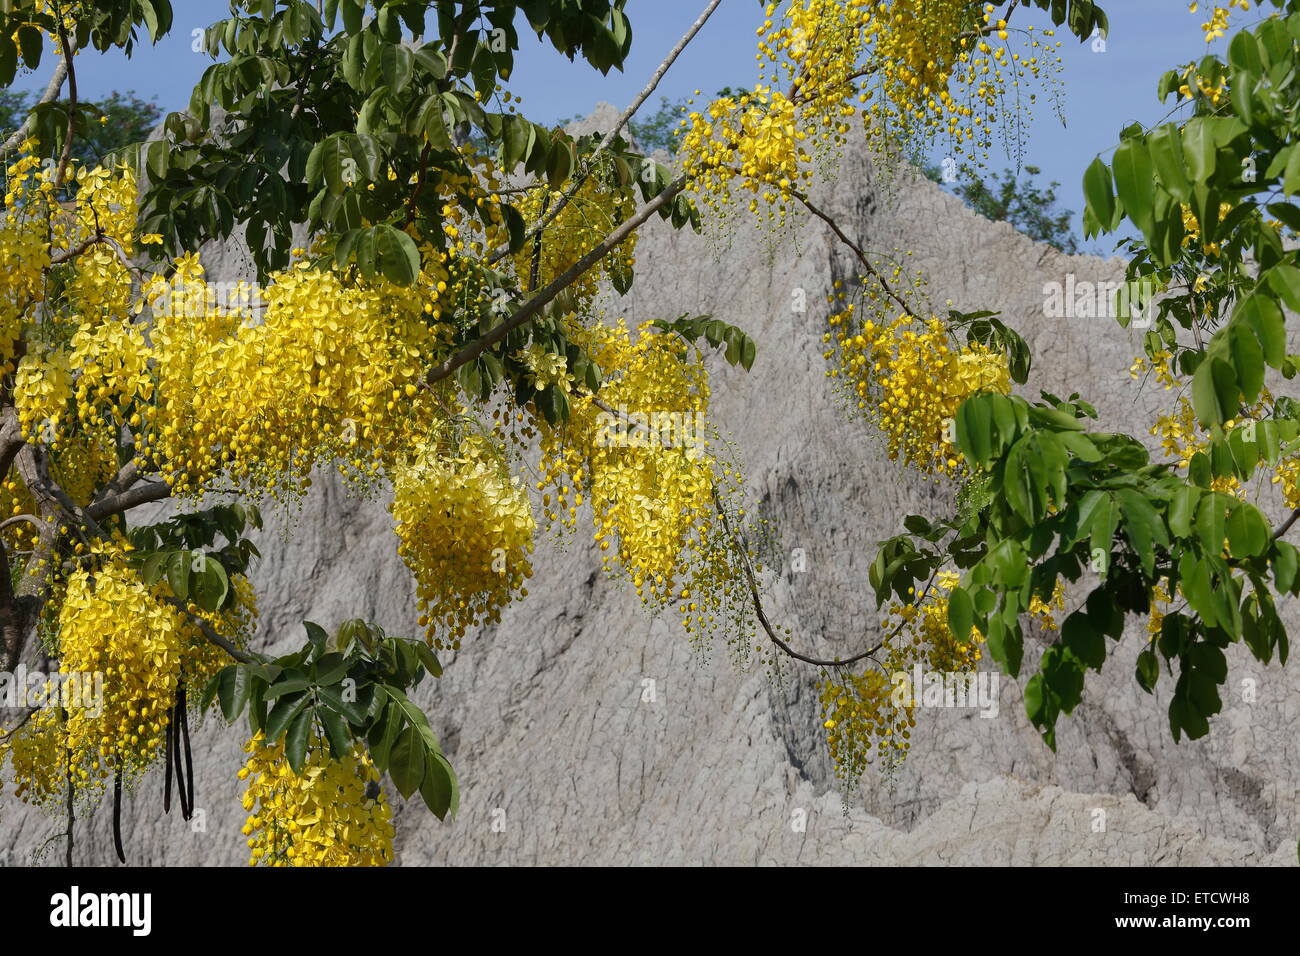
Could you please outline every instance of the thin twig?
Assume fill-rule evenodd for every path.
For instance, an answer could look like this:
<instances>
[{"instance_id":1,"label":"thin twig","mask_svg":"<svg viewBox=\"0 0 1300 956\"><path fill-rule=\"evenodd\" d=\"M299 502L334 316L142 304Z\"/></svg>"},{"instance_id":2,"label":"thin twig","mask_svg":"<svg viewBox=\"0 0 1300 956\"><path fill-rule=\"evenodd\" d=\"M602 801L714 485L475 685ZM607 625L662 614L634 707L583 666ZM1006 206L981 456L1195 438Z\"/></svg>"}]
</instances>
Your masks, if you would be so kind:
<instances>
[{"instance_id":1,"label":"thin twig","mask_svg":"<svg viewBox=\"0 0 1300 956\"><path fill-rule=\"evenodd\" d=\"M62 184L71 155L78 94L75 68L72 64L74 49L68 37L62 18L59 17L59 35L66 67L69 92L68 117L65 141L54 182L56 189Z\"/></svg>"},{"instance_id":2,"label":"thin twig","mask_svg":"<svg viewBox=\"0 0 1300 956\"><path fill-rule=\"evenodd\" d=\"M525 241L544 230L560 213L576 194L590 174L596 158L611 145L613 141L657 87L660 81L677 58L694 38L720 4L721 0L712 0L655 71L645 87L622 114L614 127L607 132L595 149L587 158L584 169L573 181L554 207L539 220L525 235ZM489 259L489 264L494 264L509 254L509 247L504 247L495 251Z\"/></svg>"},{"instance_id":3,"label":"thin twig","mask_svg":"<svg viewBox=\"0 0 1300 956\"><path fill-rule=\"evenodd\" d=\"M60 60L55 69L44 92L33 108L53 102L58 96L68 72L68 59L65 57ZM13 134L0 147L0 152L6 153L19 147L25 140L30 133L33 122L33 113L29 112L25 120Z\"/></svg>"},{"instance_id":4,"label":"thin twig","mask_svg":"<svg viewBox=\"0 0 1300 956\"><path fill-rule=\"evenodd\" d=\"M880 285L887 295L899 305L905 313L914 318L919 318L908 303L892 289L884 277L870 261L865 251L846 234L834 219L811 202L807 196L796 190L787 191L815 216L825 222L842 242L852 250L864 268Z\"/></svg>"},{"instance_id":5,"label":"thin twig","mask_svg":"<svg viewBox=\"0 0 1300 956\"><path fill-rule=\"evenodd\" d=\"M1296 508L1291 513L1279 527L1273 532L1272 539L1276 540L1286 534L1289 530L1300 518L1300 508Z\"/></svg>"},{"instance_id":6,"label":"thin twig","mask_svg":"<svg viewBox=\"0 0 1300 956\"><path fill-rule=\"evenodd\" d=\"M192 613L184 602L176 598L172 597L163 599L187 615L209 642L220 648L236 660L242 663L257 663L257 658L239 648L212 628L206 621Z\"/></svg>"},{"instance_id":7,"label":"thin twig","mask_svg":"<svg viewBox=\"0 0 1300 956\"><path fill-rule=\"evenodd\" d=\"M584 273L630 236L640 226L680 193L686 186L687 178L682 174L635 214L606 236L604 240L533 297L507 320L430 371L425 379L426 384L432 384L448 377L461 367L506 338L509 333L531 321L543 307Z\"/></svg>"},{"instance_id":8,"label":"thin twig","mask_svg":"<svg viewBox=\"0 0 1300 956\"><path fill-rule=\"evenodd\" d=\"M826 667L846 666L872 657L893 635L888 635L867 651L844 659L826 660L809 657L796 651L777 635L766 615L757 583L744 542L732 529L724 507L715 486L711 491L715 507L722 520L724 530L735 546L741 560L741 564L759 623L773 644L788 656L809 664Z\"/></svg>"}]
</instances>

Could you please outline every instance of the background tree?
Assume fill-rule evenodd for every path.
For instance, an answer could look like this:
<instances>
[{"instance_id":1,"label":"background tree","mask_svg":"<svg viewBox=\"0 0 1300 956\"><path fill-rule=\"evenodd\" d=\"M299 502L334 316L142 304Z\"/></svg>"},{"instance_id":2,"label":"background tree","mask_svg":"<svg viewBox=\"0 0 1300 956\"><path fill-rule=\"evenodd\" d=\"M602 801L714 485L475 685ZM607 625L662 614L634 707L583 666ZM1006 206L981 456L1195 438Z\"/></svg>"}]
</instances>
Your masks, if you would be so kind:
<instances>
[{"instance_id":1,"label":"background tree","mask_svg":"<svg viewBox=\"0 0 1300 956\"><path fill-rule=\"evenodd\" d=\"M104 163L112 153L140 143L156 128L163 114L155 102L141 99L131 90L124 94L114 91L101 100L89 102L86 107L99 117L97 121L89 123L81 136L74 139L72 157L81 165ZM0 137L6 140L17 131L36 102L37 96L33 93L0 89Z\"/></svg>"},{"instance_id":2,"label":"background tree","mask_svg":"<svg viewBox=\"0 0 1300 956\"><path fill-rule=\"evenodd\" d=\"M1011 169L990 173L985 178L967 163L956 170L955 181L947 184L942 165L926 161L917 164L927 178L947 186L973 210L993 222L1006 222L1032 239L1046 243L1067 254L1077 254L1080 248L1072 227L1073 211L1057 209L1057 190L1061 184L1053 182L1044 187L1035 181L1041 171L1037 166L1027 165L1022 168L1023 176Z\"/></svg>"}]
</instances>

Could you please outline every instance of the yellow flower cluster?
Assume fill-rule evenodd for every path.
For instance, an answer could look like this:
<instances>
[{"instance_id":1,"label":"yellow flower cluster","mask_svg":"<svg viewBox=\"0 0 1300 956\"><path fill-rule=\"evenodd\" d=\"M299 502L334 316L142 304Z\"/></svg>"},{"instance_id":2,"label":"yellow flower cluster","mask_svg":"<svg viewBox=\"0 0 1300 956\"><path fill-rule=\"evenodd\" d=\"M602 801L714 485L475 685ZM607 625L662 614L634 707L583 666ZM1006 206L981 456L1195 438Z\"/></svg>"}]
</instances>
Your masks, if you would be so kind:
<instances>
[{"instance_id":1,"label":"yellow flower cluster","mask_svg":"<svg viewBox=\"0 0 1300 956\"><path fill-rule=\"evenodd\" d=\"M542 477L537 490L548 492L542 499L547 519L576 527L577 510L589 498L595 525L595 537L602 551L607 570L614 558L631 578L639 596L667 599L675 594L680 557L695 532L709 526L716 469L701 430L710 394L702 360L677 336L657 333L648 322L637 329L635 339L621 320L615 328L600 327L576 333L606 378L598 395L603 409L588 394L571 396L571 415L565 427L551 428L542 424Z\"/></svg>"},{"instance_id":2,"label":"yellow flower cluster","mask_svg":"<svg viewBox=\"0 0 1300 956\"><path fill-rule=\"evenodd\" d=\"M761 85L751 94L721 97L709 105L704 112L691 112L683 122L681 157L696 199L717 210L733 201L733 185L750 194L749 205L751 212L759 212L759 199L783 212L791 190L808 186L813 171L807 165L812 158L802 145L809 135L796 126L796 110L792 99Z\"/></svg>"},{"instance_id":3,"label":"yellow flower cluster","mask_svg":"<svg viewBox=\"0 0 1300 956\"><path fill-rule=\"evenodd\" d=\"M359 867L388 865L393 859L391 811L379 781L379 775L368 754L353 751L336 760L331 758L324 738L318 735L310 744L308 756L300 774L294 773L285 756L283 744L268 745L260 731L244 748L250 756L238 776L248 781L242 804L249 816L243 829L250 849L249 864L285 867Z\"/></svg>"},{"instance_id":4,"label":"yellow flower cluster","mask_svg":"<svg viewBox=\"0 0 1300 956\"><path fill-rule=\"evenodd\" d=\"M1186 396L1178 396L1171 411L1158 415L1148 433L1159 439L1161 451L1181 469L1187 469L1193 457L1199 452L1210 453L1210 436L1197 420L1191 401ZM1293 454L1279 460L1272 470L1270 483L1279 487L1284 504L1289 508L1300 507L1300 454ZM1266 420L1270 416L1274 398L1268 389L1262 389L1257 404L1245 410L1241 418L1223 423L1226 431L1252 428L1255 422ZM1233 495L1244 500L1249 493L1249 485L1233 475L1211 477L1210 490ZM1175 376L1169 366L1169 352L1161 352L1152 366L1167 389L1183 385L1182 380ZM1134 378L1149 365L1144 359L1138 358L1131 370ZM1266 462L1261 458L1257 467L1266 470ZM1245 439L1253 440L1248 433Z\"/></svg>"},{"instance_id":5,"label":"yellow flower cluster","mask_svg":"<svg viewBox=\"0 0 1300 956\"><path fill-rule=\"evenodd\" d=\"M914 708L923 689L911 686L917 665L927 672L949 675L974 675L984 655L985 637L973 626L967 640L958 640L952 635L948 619L948 593L959 583L960 575L950 570L937 573L931 590L916 604L895 602L888 606L888 616L880 622L881 632L888 636L883 645L884 657L858 676L844 671L820 684L819 695L830 754L839 779L847 791L855 787L867 767L878 761L885 771L899 766L908 754L911 729L916 726ZM1033 597L1028 613L1046 630L1057 630L1055 613L1064 609L1064 586L1058 579L1052 597L1046 601Z\"/></svg>"},{"instance_id":6,"label":"yellow flower cluster","mask_svg":"<svg viewBox=\"0 0 1300 956\"><path fill-rule=\"evenodd\" d=\"M966 0L894 0L869 21L877 85L885 100L868 111L868 121L875 124L877 144L884 145L897 136L913 142L939 134L947 135L957 152L986 151L993 141L993 131L1000 119L1009 118L1007 103L1021 100L1023 83L1043 80L1050 70L1060 69L1060 43L1049 28L1040 41L1030 26L1024 30L1024 51L1012 51L1007 21L993 19L995 6L985 3L981 14ZM1035 94L1023 98L1032 104Z\"/></svg>"},{"instance_id":7,"label":"yellow flower cluster","mask_svg":"<svg viewBox=\"0 0 1300 956\"><path fill-rule=\"evenodd\" d=\"M1201 25L1205 35L1205 42L1210 43L1226 34L1229 23L1230 9L1235 6L1244 11L1250 11L1250 0L1230 0L1227 7L1215 6L1211 12L1211 19ZM1194 0L1189 6L1189 12L1196 13L1200 4Z\"/></svg>"},{"instance_id":8,"label":"yellow flower cluster","mask_svg":"<svg viewBox=\"0 0 1300 956\"><path fill-rule=\"evenodd\" d=\"M156 308L153 341L158 394L149 424L148 449L178 494L199 495L218 474L254 493L305 490L313 465L337 458L370 475L420 445L440 417L437 395L419 384L445 328L425 319L438 295L433 277L406 288L382 280L345 284L336 272L311 270L302 264L272 278L262 316L218 308ZM197 291L196 301L209 302L201 266L193 257L179 260L170 288ZM157 302L170 291L160 284L151 291Z\"/></svg>"},{"instance_id":9,"label":"yellow flower cluster","mask_svg":"<svg viewBox=\"0 0 1300 956\"><path fill-rule=\"evenodd\" d=\"M53 185L46 173L42 172L39 158L30 154L31 143L24 143L23 150L28 153L6 168L2 215L0 215L0 247L4 252L5 281L0 284L0 374L13 373L16 346L22 332L23 320L34 306L44 300L46 287L45 276L51 261L52 238L66 238L66 218L54 216Z\"/></svg>"},{"instance_id":10,"label":"yellow flower cluster","mask_svg":"<svg viewBox=\"0 0 1300 956\"><path fill-rule=\"evenodd\" d=\"M1021 96L1020 86L1060 67L1059 43L1026 28L1023 52L1010 50L1008 23L993 19L995 5L985 4L982 11L967 0L790 0L766 5L758 36L759 81L750 93L723 96L682 119L680 156L698 201L720 209L730 202L736 186L752 194L750 208L756 212L760 198L783 216L793 191L809 180L815 156L829 156L845 144L854 117L861 111L868 141L881 152L897 156L938 135L946 136L956 152L988 151L996 124L1021 103L1032 103L1036 94Z\"/></svg>"},{"instance_id":11,"label":"yellow flower cluster","mask_svg":"<svg viewBox=\"0 0 1300 956\"><path fill-rule=\"evenodd\" d=\"M90 429L127 425L138 443L144 440L142 408L153 398L154 382L149 366L150 350L141 328L115 316L104 316L98 322L83 321L70 341L69 366L78 374L75 405L83 427Z\"/></svg>"},{"instance_id":12,"label":"yellow flower cluster","mask_svg":"<svg viewBox=\"0 0 1300 956\"><path fill-rule=\"evenodd\" d=\"M1059 627L1055 613L1064 611L1064 585L1058 578L1052 597L1045 601L1036 594L1032 596L1028 613L1033 617L1037 618L1041 627L1048 631L1057 631Z\"/></svg>"},{"instance_id":13,"label":"yellow flower cluster","mask_svg":"<svg viewBox=\"0 0 1300 956\"><path fill-rule=\"evenodd\" d=\"M1200 228L1199 223L1189 204L1181 204L1181 212L1185 233L1182 242L1183 247L1189 247L1197 243L1200 238ZM1218 256L1220 251L1218 243L1211 243L1203 245L1203 251L1210 256ZM1227 217L1234 207L1232 203L1220 203L1219 214L1220 221Z\"/></svg>"},{"instance_id":14,"label":"yellow flower cluster","mask_svg":"<svg viewBox=\"0 0 1300 956\"><path fill-rule=\"evenodd\" d=\"M901 765L910 746L911 731L916 725L914 702L909 697L902 706L896 706L893 697L895 686L889 676L894 673L905 673L910 664L904 665L901 655L896 661L892 654L881 669L871 668L859 675L845 673L838 679L824 680L819 687L819 697L830 756L845 793L853 790L869 766L878 761L885 771Z\"/></svg>"},{"instance_id":15,"label":"yellow flower cluster","mask_svg":"<svg viewBox=\"0 0 1300 956\"><path fill-rule=\"evenodd\" d=\"M1158 416L1155 424L1150 429L1150 434L1159 438L1162 450L1171 459L1176 461L1179 468L1185 469L1189 467L1191 459L1199 452L1208 452L1210 444L1209 436L1196 419L1191 402L1185 397L1179 396L1172 411ZM1244 498L1247 490L1240 480L1233 475L1215 477L1211 479L1211 489ZM1227 422L1224 427L1231 428L1235 423Z\"/></svg>"},{"instance_id":16,"label":"yellow flower cluster","mask_svg":"<svg viewBox=\"0 0 1300 956\"><path fill-rule=\"evenodd\" d=\"M1149 615L1146 628L1149 642L1158 638L1161 632L1166 612L1172 602L1172 598L1168 591L1168 579L1163 579L1153 587L1150 594Z\"/></svg>"},{"instance_id":17,"label":"yellow flower cluster","mask_svg":"<svg viewBox=\"0 0 1300 956\"><path fill-rule=\"evenodd\" d=\"M945 324L935 317L923 322L906 313L878 324L872 319L856 324L853 303L829 319L841 366L831 371L846 382L859 406L883 431L891 460L901 460L923 471L938 475L960 475L966 467L952 442L952 420L964 399L982 391L1010 392L1011 383L1006 356L977 345L956 347Z\"/></svg>"},{"instance_id":18,"label":"yellow flower cluster","mask_svg":"<svg viewBox=\"0 0 1300 956\"><path fill-rule=\"evenodd\" d=\"M526 581L532 575L531 555L535 525L528 498L517 478L510 477L504 462L486 441L476 436L465 440L455 457L443 456L434 448L410 462L395 467L392 474L394 497L391 506L400 554L416 579L420 622L432 644L458 648L466 630L479 624L499 622L501 609L517 595L527 596Z\"/></svg>"},{"instance_id":19,"label":"yellow flower cluster","mask_svg":"<svg viewBox=\"0 0 1300 956\"><path fill-rule=\"evenodd\" d=\"M73 384L69 355L59 349L43 354L33 352L23 356L19 362L15 377L14 400L25 439L52 443L59 433L59 424L63 420L73 393Z\"/></svg>"},{"instance_id":20,"label":"yellow flower cluster","mask_svg":"<svg viewBox=\"0 0 1300 956\"><path fill-rule=\"evenodd\" d=\"M1292 456L1281 461L1271 479L1272 484L1279 485L1285 506L1289 508L1300 507L1300 456Z\"/></svg>"},{"instance_id":21,"label":"yellow flower cluster","mask_svg":"<svg viewBox=\"0 0 1300 956\"><path fill-rule=\"evenodd\" d=\"M164 579L147 588L119 550L101 552L92 569L79 568L70 573L61 589L57 620L59 673L82 689L67 707L45 706L18 732L6 740L0 755L9 755L18 796L44 806L62 798L69 773L80 791L95 790L119 770L129 778L141 773L160 754L179 686L202 688L219 668L230 661L209 643L189 618L166 600L172 594ZM203 615L220 633L239 644L248 637L255 612L248 583L241 575L231 582L242 602L229 613ZM102 699L94 699L95 675L101 675Z\"/></svg>"},{"instance_id":22,"label":"yellow flower cluster","mask_svg":"<svg viewBox=\"0 0 1300 956\"><path fill-rule=\"evenodd\" d=\"M1147 373L1154 374L1158 383L1167 391L1173 389L1179 382L1172 369L1173 355L1167 348L1155 353L1153 357L1139 356L1135 357L1129 370L1131 378L1137 380Z\"/></svg>"}]
</instances>

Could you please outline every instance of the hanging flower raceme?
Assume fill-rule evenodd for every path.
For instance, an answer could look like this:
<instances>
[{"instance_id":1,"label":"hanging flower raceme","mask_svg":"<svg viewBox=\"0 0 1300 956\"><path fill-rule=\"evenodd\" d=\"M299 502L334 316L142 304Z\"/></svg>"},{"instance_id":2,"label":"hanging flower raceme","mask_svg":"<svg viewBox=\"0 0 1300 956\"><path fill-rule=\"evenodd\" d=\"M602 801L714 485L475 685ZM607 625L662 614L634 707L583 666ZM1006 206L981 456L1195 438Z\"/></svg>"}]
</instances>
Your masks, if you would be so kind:
<instances>
[{"instance_id":1,"label":"hanging flower raceme","mask_svg":"<svg viewBox=\"0 0 1300 956\"><path fill-rule=\"evenodd\" d=\"M707 529L712 520L715 467L703 426L709 393L704 364L677 335L660 334L649 322L638 328L634 339L622 321L617 326L579 332L580 342L606 377L597 401L587 393L571 395L569 420L561 427L542 425L542 478L538 485L547 519L575 528L578 508L589 501L600 547L607 567L615 560L631 579L639 594L664 598L674 596L680 559L695 533Z\"/></svg>"},{"instance_id":2,"label":"hanging flower raceme","mask_svg":"<svg viewBox=\"0 0 1300 956\"><path fill-rule=\"evenodd\" d=\"M153 338L158 392L149 434L149 447L178 494L197 495L220 473L256 494L303 490L313 465L338 459L369 475L417 446L442 415L435 392L421 387L422 377L447 329L429 317L439 293L433 277L403 288L382 280L345 284L338 273L311 269L304 264L274 276L264 291L264 311L222 307L208 288L200 264L193 258L180 261L172 281L150 290L156 304Z\"/></svg>"},{"instance_id":3,"label":"hanging flower raceme","mask_svg":"<svg viewBox=\"0 0 1300 956\"><path fill-rule=\"evenodd\" d=\"M46 352L31 352L20 360L15 378L14 399L25 439L51 443L58 437L73 394L73 383L69 355L61 350L52 349Z\"/></svg>"},{"instance_id":4,"label":"hanging flower raceme","mask_svg":"<svg viewBox=\"0 0 1300 956\"><path fill-rule=\"evenodd\" d=\"M960 405L969 397L985 390L1008 394L1012 385L1006 356L979 345L955 346L946 324L935 317L923 322L906 313L880 324L870 318L858 326L851 307L829 319L841 366L832 373L844 380L863 411L879 426L885 436L890 459L903 461L928 473L954 475L965 473L965 464L953 443L952 422Z\"/></svg>"},{"instance_id":5,"label":"hanging flower raceme","mask_svg":"<svg viewBox=\"0 0 1300 956\"><path fill-rule=\"evenodd\" d=\"M243 829L250 849L250 865L309 867L356 867L389 865L393 858L393 829L390 810L377 770L367 754L354 750L334 760L322 735L311 740L302 770L296 774L287 760L282 743L268 745L261 731L244 748L250 757L238 776L248 781L242 804L249 816Z\"/></svg>"},{"instance_id":6,"label":"hanging flower raceme","mask_svg":"<svg viewBox=\"0 0 1300 956\"><path fill-rule=\"evenodd\" d=\"M202 688L229 659L206 640L188 614L168 601L172 594L164 579L147 587L121 550L104 550L86 567L72 571L58 593L57 640L60 682L68 690L46 687L46 695L62 705L42 707L22 729L6 739L3 752L9 756L19 797L44 806L63 800L70 775L78 791L95 791L117 772L128 780L141 774L160 754L180 685ZM201 615L228 638L240 644L249 636L255 611L247 581L238 575L231 581L240 599L228 613Z\"/></svg>"},{"instance_id":7,"label":"hanging flower raceme","mask_svg":"<svg viewBox=\"0 0 1300 956\"><path fill-rule=\"evenodd\" d=\"M432 644L457 647L467 630L480 624L498 622L501 609L517 596L527 596L526 581L532 576L531 555L535 524L524 487L508 471L494 448L482 438L471 437L452 455L444 455L433 445L418 457L394 467L391 473L394 495L391 509L399 542L399 553L415 577L421 621Z\"/></svg>"},{"instance_id":8,"label":"hanging flower raceme","mask_svg":"<svg viewBox=\"0 0 1300 956\"><path fill-rule=\"evenodd\" d=\"M879 626L883 638L880 658L857 675L844 669L820 683L819 694L830 756L846 792L856 787L862 774L873 764L887 770L898 767L908 754L912 729L916 728L916 708L923 703L922 688L913 686L917 673L933 684L940 675L946 682L954 674L969 686L984 656L985 638L975 627L964 637L953 636L949 622L949 594L961 579L954 571L941 571L916 603L892 602ZM1056 613L1064 609L1064 587L1059 580L1047 601L1033 596L1028 614L1046 630L1057 630Z\"/></svg>"},{"instance_id":9,"label":"hanging flower raceme","mask_svg":"<svg viewBox=\"0 0 1300 956\"><path fill-rule=\"evenodd\" d=\"M999 125L1011 130L1023 129L1018 112L1034 102L1036 93L1023 94L1023 87L1061 69L1060 45L1051 29L1036 34L1032 26L1016 32L1019 49L1012 49L1012 32L1005 21L994 19L995 5L958 0L791 0L767 5L758 34L759 80L750 92L725 91L712 102L687 114L680 125L682 163L697 201L721 212L738 189L751 193L750 210L758 213L761 199L778 222L784 217L794 193L811 181L812 165L830 166L837 151L848 143L852 124L861 121L867 142L880 154L911 156L942 137L951 153L982 164Z\"/></svg>"}]
</instances>

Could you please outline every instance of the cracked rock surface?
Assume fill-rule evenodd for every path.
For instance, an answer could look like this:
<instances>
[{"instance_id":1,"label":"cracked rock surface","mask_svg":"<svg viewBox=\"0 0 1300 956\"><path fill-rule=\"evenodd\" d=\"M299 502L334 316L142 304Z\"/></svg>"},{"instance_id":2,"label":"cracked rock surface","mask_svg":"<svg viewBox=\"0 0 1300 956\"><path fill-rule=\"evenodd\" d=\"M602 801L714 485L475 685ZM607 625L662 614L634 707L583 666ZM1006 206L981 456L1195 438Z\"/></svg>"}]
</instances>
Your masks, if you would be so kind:
<instances>
[{"instance_id":1,"label":"cracked rock surface","mask_svg":"<svg viewBox=\"0 0 1300 956\"><path fill-rule=\"evenodd\" d=\"M1165 717L1173 682L1166 675L1150 697L1132 679L1144 627L1135 620L1099 675L1089 672L1084 703L1058 726L1058 753L1048 750L1024 716L1020 682L1001 677L994 718L969 710L919 710L911 755L890 778L870 771L846 812L825 749L812 668L787 666L783 680L733 668L723 647L701 658L673 620L648 616L629 587L602 575L595 547L581 537L540 543L529 598L450 658L442 681L417 690L464 785L460 817L443 825L418 802L394 801L399 865L478 864L1295 864L1300 670L1258 665L1240 646L1231 648L1223 708L1206 740L1174 744ZM877 540L899 532L908 512L945 513L951 493L889 462L868 426L851 419L822 359L826 293L835 279L856 275L851 255L815 220L779 234L752 228L739 212L729 241L674 232L656 219L639 240L637 284L614 308L631 321L707 313L748 330L759 346L751 374L714 363L714 416L743 466L752 497L777 527L784 559L765 600L800 649L823 656L860 650L879 628L866 575ZM864 156L849 154L817 199L863 247L874 252L913 250L903 261L926 275L936 308L995 309L1031 343L1035 366L1026 394L1078 392L1098 406L1104 428L1144 435L1166 393L1133 383L1127 371L1141 338L1106 318L1045 318L1045 283L1119 281L1122 261L1064 255L980 217L927 181L876 179ZM284 650L300 642L304 617L331 627L347 617L370 617L392 633L416 633L413 586L399 559L384 502L351 499L337 482L321 479L300 512L274 517L259 544L265 557L255 573L266 645ZM201 830L161 813L161 769L150 774L124 808L124 838L132 865L244 863L239 780L243 728L223 733L211 715L194 737ZM64 825L7 798L0 812L0 860L21 864ZM77 825L76 862L105 864L113 859L108 807ZM204 257L213 277L248 275L247 256L233 245ZM1031 674L1042 645L1028 640L1025 672ZM608 128L607 108L581 125ZM1288 623L1298 620L1293 601L1281 602ZM795 548L802 549L806 571L792 570ZM44 861L62 860L61 841Z\"/></svg>"}]
</instances>

